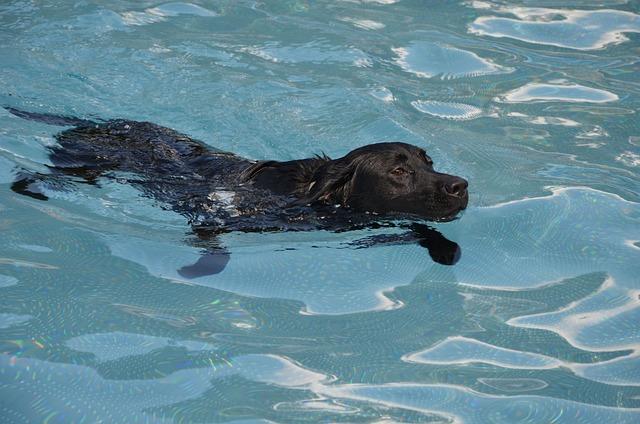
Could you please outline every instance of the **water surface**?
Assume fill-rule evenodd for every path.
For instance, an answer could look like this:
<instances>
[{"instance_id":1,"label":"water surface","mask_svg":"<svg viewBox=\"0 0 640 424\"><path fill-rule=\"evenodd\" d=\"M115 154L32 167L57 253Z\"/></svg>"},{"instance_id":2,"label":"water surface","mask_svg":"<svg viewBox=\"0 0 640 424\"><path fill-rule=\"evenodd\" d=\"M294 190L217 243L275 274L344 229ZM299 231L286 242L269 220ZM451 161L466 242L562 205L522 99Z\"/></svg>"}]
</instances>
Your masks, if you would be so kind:
<instances>
[{"instance_id":1,"label":"water surface","mask_svg":"<svg viewBox=\"0 0 640 424\"><path fill-rule=\"evenodd\" d=\"M381 245L363 249L350 247L354 241L399 230L224 235L232 259L221 274L186 280L176 270L197 260L201 252L191 244L187 221L116 178L47 192L48 203L17 195L8 189L20 169L47 173L47 149L62 128L26 121L0 110L0 418L6 423L401 422L486 422L631 423L640 421L640 147L640 9L636 1L563 2L429 2L405 0L307 1L87 2L7 1L0 5L0 104L26 110L95 118L147 120L174 128L215 147L255 159L294 159L323 152L335 158L363 144L393 140L416 144L428 150L439 170L463 176L470 181L470 207L458 221L433 225L463 250L456 266L437 265L418 244Z\"/></svg>"}]
</instances>

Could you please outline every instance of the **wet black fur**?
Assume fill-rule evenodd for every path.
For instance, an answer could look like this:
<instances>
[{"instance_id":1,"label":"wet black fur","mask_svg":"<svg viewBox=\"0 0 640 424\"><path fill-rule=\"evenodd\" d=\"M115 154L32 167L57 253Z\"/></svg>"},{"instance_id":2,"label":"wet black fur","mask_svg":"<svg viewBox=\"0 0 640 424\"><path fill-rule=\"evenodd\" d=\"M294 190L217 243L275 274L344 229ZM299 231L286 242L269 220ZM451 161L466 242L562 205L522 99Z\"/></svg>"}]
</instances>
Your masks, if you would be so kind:
<instances>
[{"instance_id":1,"label":"wet black fur","mask_svg":"<svg viewBox=\"0 0 640 424\"><path fill-rule=\"evenodd\" d=\"M459 247L428 226L412 223L413 219L452 219L467 203L466 182L460 178L435 172L424 150L402 143L382 143L361 147L336 160L323 156L291 161L254 161L226 152L215 149L168 128L149 123L124 120L97 122L75 118L33 113L7 108L12 113L23 118L56 125L74 126L56 135L57 145L50 148L51 174L43 175L23 173L12 186L12 190L44 201L47 197L37 189L38 183L45 184L62 175L70 176L73 181L95 184L102 178L119 178L135 186L162 205L187 217L202 246L210 252L201 259L202 264L183 268L181 273L188 278L221 271L228 260L228 253L219 245L216 235L231 231L292 231L322 229L341 231L372 226L396 225L399 221L413 231L407 235L389 240L381 238L379 242L398 242L417 239L428 248L433 258L442 263L454 263L459 255Z\"/></svg>"}]
</instances>

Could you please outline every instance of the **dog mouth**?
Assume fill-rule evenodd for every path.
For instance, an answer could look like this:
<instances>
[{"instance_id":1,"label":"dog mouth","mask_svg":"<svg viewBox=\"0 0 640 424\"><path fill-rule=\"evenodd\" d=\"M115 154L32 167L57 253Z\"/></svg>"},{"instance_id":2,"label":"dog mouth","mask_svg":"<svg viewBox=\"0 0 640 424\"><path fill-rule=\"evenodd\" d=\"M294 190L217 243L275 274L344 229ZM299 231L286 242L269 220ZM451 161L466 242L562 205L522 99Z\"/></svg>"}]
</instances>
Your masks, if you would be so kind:
<instances>
[{"instance_id":1,"label":"dog mouth","mask_svg":"<svg viewBox=\"0 0 640 424\"><path fill-rule=\"evenodd\" d=\"M450 222L459 219L462 215L467 206L466 201L464 204L455 206L447 210L435 212L430 211L430 213L414 212L391 211L384 214L382 214L393 218L402 219L406 219L422 221L443 222Z\"/></svg>"},{"instance_id":2,"label":"dog mouth","mask_svg":"<svg viewBox=\"0 0 640 424\"><path fill-rule=\"evenodd\" d=\"M465 198L464 201L459 204L454 206L448 210L445 211L432 219L437 222L448 222L459 219L462 215L466 209L468 204L468 199Z\"/></svg>"},{"instance_id":3,"label":"dog mouth","mask_svg":"<svg viewBox=\"0 0 640 424\"><path fill-rule=\"evenodd\" d=\"M468 194L465 189L464 194L456 198L449 197L444 199L436 197L436 204L440 203L440 208L436 208L436 211L430 212L433 216L429 219L439 222L446 222L458 219L467 208L469 199Z\"/></svg>"},{"instance_id":4,"label":"dog mouth","mask_svg":"<svg viewBox=\"0 0 640 424\"><path fill-rule=\"evenodd\" d=\"M450 214L446 215L433 219L436 222L450 222L458 219L461 218L462 214L463 214L464 208L463 209L459 209L454 212Z\"/></svg>"}]
</instances>

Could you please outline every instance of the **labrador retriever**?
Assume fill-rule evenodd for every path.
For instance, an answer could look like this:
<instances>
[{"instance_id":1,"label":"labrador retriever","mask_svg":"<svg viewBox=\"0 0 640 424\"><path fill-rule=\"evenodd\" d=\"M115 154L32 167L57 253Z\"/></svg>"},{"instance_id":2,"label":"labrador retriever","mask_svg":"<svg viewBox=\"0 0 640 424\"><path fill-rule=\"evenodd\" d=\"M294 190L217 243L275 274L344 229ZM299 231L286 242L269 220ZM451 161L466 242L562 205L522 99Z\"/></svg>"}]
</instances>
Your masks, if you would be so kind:
<instances>
[{"instance_id":1,"label":"labrador retriever","mask_svg":"<svg viewBox=\"0 0 640 424\"><path fill-rule=\"evenodd\" d=\"M359 228L400 225L410 229L410 236L377 238L380 243L415 240L426 246L434 260L447 264L453 264L459 256L459 247L431 227L414 222L419 220L442 221L453 220L468 204L467 180L435 171L432 160L423 149L406 143L388 142L363 146L336 160L324 156L288 161L256 161L215 149L174 130L151 123L125 120L93 121L70 117L27 112L7 107L12 114L27 119L71 128L56 135L57 145L50 148L51 174L21 173L11 188L16 192L42 200L48 199L37 187L38 183L47 185L61 175L71 176L70 181L98 184L101 178L123 179L165 206L187 217L203 248L209 252L197 264L180 270L183 276L192 278L221 271L228 260L228 252L219 243L216 236L229 231L294 231L320 229L342 231Z\"/></svg>"}]
</instances>

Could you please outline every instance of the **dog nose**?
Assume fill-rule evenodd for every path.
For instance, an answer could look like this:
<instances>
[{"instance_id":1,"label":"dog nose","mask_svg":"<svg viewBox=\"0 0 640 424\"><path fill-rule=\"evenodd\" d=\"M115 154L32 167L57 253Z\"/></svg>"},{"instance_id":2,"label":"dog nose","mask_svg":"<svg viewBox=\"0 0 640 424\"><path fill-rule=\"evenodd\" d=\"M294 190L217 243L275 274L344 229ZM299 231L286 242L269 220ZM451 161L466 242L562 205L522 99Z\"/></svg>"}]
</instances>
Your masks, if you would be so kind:
<instances>
[{"instance_id":1,"label":"dog nose","mask_svg":"<svg viewBox=\"0 0 640 424\"><path fill-rule=\"evenodd\" d=\"M456 178L451 181L444 184L444 190L448 195L456 197L463 197L466 193L468 185L467 181L461 178Z\"/></svg>"}]
</instances>

